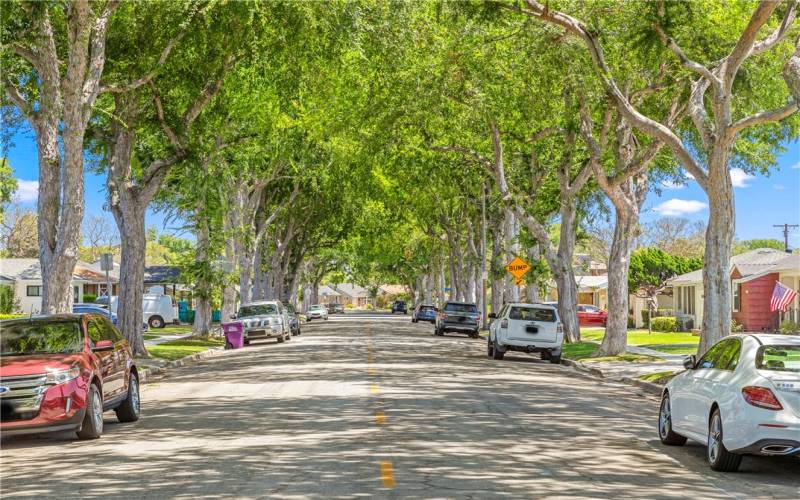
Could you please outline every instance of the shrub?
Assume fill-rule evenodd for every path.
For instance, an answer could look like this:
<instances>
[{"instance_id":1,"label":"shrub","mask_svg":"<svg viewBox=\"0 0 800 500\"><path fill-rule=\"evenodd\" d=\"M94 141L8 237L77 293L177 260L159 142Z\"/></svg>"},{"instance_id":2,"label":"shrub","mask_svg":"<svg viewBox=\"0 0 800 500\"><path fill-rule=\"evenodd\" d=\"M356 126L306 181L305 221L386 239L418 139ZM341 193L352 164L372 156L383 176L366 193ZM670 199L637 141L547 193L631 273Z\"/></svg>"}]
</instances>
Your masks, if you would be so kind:
<instances>
[{"instance_id":1,"label":"shrub","mask_svg":"<svg viewBox=\"0 0 800 500\"><path fill-rule=\"evenodd\" d=\"M353 304L351 303L349 303L345 305L345 308L348 309L353 309Z\"/></svg>"},{"instance_id":2,"label":"shrub","mask_svg":"<svg viewBox=\"0 0 800 500\"><path fill-rule=\"evenodd\" d=\"M677 318L673 316L674 317L654 317L651 322L652 330L662 332L676 332L678 329L678 322Z\"/></svg>"},{"instance_id":3,"label":"shrub","mask_svg":"<svg viewBox=\"0 0 800 500\"><path fill-rule=\"evenodd\" d=\"M800 323L796 323L788 320L781 322L779 329L780 333L787 334L791 334L800 333Z\"/></svg>"},{"instance_id":4,"label":"shrub","mask_svg":"<svg viewBox=\"0 0 800 500\"><path fill-rule=\"evenodd\" d=\"M744 325L743 325L735 320L731 320L731 332L736 333L743 332L744 330Z\"/></svg>"},{"instance_id":5,"label":"shrub","mask_svg":"<svg viewBox=\"0 0 800 500\"><path fill-rule=\"evenodd\" d=\"M18 304L15 298L14 287L7 285L0 285L0 314L10 314L16 309Z\"/></svg>"},{"instance_id":6,"label":"shrub","mask_svg":"<svg viewBox=\"0 0 800 500\"><path fill-rule=\"evenodd\" d=\"M629 314L628 317L627 327L630 329L631 328L635 328L635 318L633 314Z\"/></svg>"},{"instance_id":7,"label":"shrub","mask_svg":"<svg viewBox=\"0 0 800 500\"><path fill-rule=\"evenodd\" d=\"M643 309L641 312L642 319L646 327L647 323L648 325L649 314L649 310L647 309Z\"/></svg>"},{"instance_id":8,"label":"shrub","mask_svg":"<svg viewBox=\"0 0 800 500\"><path fill-rule=\"evenodd\" d=\"M658 309L654 311L653 317L662 317L675 316L674 311L673 309Z\"/></svg>"},{"instance_id":9,"label":"shrub","mask_svg":"<svg viewBox=\"0 0 800 500\"><path fill-rule=\"evenodd\" d=\"M98 297L94 294L84 294L83 297L83 302L86 303L94 303Z\"/></svg>"}]
</instances>

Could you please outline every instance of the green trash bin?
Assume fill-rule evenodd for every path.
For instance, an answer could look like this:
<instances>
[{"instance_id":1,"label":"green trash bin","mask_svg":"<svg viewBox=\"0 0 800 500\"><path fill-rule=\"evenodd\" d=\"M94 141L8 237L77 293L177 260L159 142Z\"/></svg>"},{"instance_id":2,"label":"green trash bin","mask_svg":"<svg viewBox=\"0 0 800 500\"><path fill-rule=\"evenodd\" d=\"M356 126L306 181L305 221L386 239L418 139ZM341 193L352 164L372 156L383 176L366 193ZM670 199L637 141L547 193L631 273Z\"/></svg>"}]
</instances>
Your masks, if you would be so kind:
<instances>
[{"instance_id":1,"label":"green trash bin","mask_svg":"<svg viewBox=\"0 0 800 500\"><path fill-rule=\"evenodd\" d=\"M215 310L213 311L212 312L212 322L220 322L221 318L221 311L219 310Z\"/></svg>"},{"instance_id":2,"label":"green trash bin","mask_svg":"<svg viewBox=\"0 0 800 500\"><path fill-rule=\"evenodd\" d=\"M186 323L193 323L195 318L195 311L194 309L190 309L186 311L185 320Z\"/></svg>"}]
</instances>

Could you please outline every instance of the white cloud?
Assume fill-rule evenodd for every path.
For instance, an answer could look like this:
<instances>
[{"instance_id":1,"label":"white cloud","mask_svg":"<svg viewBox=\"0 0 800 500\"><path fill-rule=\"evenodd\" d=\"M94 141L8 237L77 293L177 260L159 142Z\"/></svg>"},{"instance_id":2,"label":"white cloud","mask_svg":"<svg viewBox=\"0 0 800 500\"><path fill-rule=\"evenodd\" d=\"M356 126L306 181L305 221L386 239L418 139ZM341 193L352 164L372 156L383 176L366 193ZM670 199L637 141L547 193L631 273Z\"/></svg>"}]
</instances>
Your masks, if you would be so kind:
<instances>
[{"instance_id":1,"label":"white cloud","mask_svg":"<svg viewBox=\"0 0 800 500\"><path fill-rule=\"evenodd\" d=\"M683 174L689 179L690 179L694 180L695 178L692 174L687 171Z\"/></svg>"},{"instance_id":2,"label":"white cloud","mask_svg":"<svg viewBox=\"0 0 800 500\"><path fill-rule=\"evenodd\" d=\"M775 190L777 190L781 191L785 190L785 186L781 184L774 184L773 186Z\"/></svg>"},{"instance_id":3,"label":"white cloud","mask_svg":"<svg viewBox=\"0 0 800 500\"><path fill-rule=\"evenodd\" d=\"M695 213L703 210L708 207L707 203L695 200L674 199L674 198L661 203L652 210L665 216L680 216Z\"/></svg>"},{"instance_id":4,"label":"white cloud","mask_svg":"<svg viewBox=\"0 0 800 500\"><path fill-rule=\"evenodd\" d=\"M680 182L676 182L668 180L666 180L661 183L663 189L670 190L677 190L682 189L686 187L686 185Z\"/></svg>"},{"instance_id":5,"label":"white cloud","mask_svg":"<svg viewBox=\"0 0 800 500\"><path fill-rule=\"evenodd\" d=\"M793 169L800 169L800 160L790 167Z\"/></svg>"},{"instance_id":6,"label":"white cloud","mask_svg":"<svg viewBox=\"0 0 800 500\"><path fill-rule=\"evenodd\" d=\"M742 188L748 187L747 182L756 177L747 173L743 170L739 168L735 168L730 170L730 175L733 187Z\"/></svg>"},{"instance_id":7,"label":"white cloud","mask_svg":"<svg viewBox=\"0 0 800 500\"><path fill-rule=\"evenodd\" d=\"M38 191L39 183L35 180L29 180L17 179L17 189L14 196L15 199L22 203L35 202L38 198Z\"/></svg>"}]
</instances>

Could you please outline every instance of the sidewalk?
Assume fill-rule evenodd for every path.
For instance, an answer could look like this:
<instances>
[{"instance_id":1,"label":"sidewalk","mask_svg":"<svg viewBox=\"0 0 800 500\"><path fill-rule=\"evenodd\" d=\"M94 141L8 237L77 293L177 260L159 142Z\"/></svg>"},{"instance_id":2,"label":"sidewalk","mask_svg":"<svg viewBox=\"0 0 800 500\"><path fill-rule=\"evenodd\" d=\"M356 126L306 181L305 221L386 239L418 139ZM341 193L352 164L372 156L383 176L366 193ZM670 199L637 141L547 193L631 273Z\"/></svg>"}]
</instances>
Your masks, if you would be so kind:
<instances>
[{"instance_id":1,"label":"sidewalk","mask_svg":"<svg viewBox=\"0 0 800 500\"><path fill-rule=\"evenodd\" d=\"M161 337L157 339L145 340L144 342L145 346L151 346L174 340L177 340L189 337L193 334L189 332L184 334L170 335L166 335Z\"/></svg>"}]
</instances>

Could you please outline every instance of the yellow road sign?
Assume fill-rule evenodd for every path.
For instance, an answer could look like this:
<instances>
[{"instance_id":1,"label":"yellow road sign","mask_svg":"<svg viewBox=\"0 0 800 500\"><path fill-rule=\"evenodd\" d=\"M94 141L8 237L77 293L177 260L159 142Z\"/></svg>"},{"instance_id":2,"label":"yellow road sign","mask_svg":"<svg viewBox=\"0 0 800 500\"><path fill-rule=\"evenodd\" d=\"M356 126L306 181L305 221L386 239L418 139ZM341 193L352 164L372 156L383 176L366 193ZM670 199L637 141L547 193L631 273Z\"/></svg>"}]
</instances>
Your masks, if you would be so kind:
<instances>
[{"instance_id":1,"label":"yellow road sign","mask_svg":"<svg viewBox=\"0 0 800 500\"><path fill-rule=\"evenodd\" d=\"M531 266L520 258L516 257L506 266L506 270L516 278L519 280L531 269Z\"/></svg>"}]
</instances>

